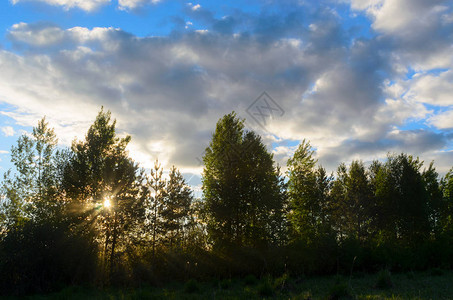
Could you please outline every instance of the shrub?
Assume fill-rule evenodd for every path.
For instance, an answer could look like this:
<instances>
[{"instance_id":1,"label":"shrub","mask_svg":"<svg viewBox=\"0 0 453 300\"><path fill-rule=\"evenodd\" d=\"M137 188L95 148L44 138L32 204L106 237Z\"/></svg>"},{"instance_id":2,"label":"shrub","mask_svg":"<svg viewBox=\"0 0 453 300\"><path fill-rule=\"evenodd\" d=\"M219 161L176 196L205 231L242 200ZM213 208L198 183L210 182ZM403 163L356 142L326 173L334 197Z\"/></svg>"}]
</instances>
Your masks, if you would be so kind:
<instances>
[{"instance_id":1,"label":"shrub","mask_svg":"<svg viewBox=\"0 0 453 300\"><path fill-rule=\"evenodd\" d=\"M258 291L259 295L265 297L269 297L273 295L274 294L274 290L272 286L269 278L265 278L263 283L259 286Z\"/></svg>"},{"instance_id":2,"label":"shrub","mask_svg":"<svg viewBox=\"0 0 453 300\"><path fill-rule=\"evenodd\" d=\"M351 295L350 290L347 284L343 281L341 277L337 276L335 282L335 284L329 289L329 293L327 299L332 300L344 298L349 298Z\"/></svg>"},{"instance_id":3,"label":"shrub","mask_svg":"<svg viewBox=\"0 0 453 300\"><path fill-rule=\"evenodd\" d=\"M276 289L285 290L287 287L288 282L289 278L289 277L288 273L284 273L282 276L276 279L275 278L274 285Z\"/></svg>"},{"instance_id":4,"label":"shrub","mask_svg":"<svg viewBox=\"0 0 453 300\"><path fill-rule=\"evenodd\" d=\"M377 280L375 286L375 288L382 289L392 288L393 286L391 279L390 271L385 269L386 270L381 270L378 274Z\"/></svg>"},{"instance_id":5,"label":"shrub","mask_svg":"<svg viewBox=\"0 0 453 300\"><path fill-rule=\"evenodd\" d=\"M225 290L230 288L231 284L231 280L230 280L225 279L221 281L219 285L220 285L220 288Z\"/></svg>"},{"instance_id":6,"label":"shrub","mask_svg":"<svg viewBox=\"0 0 453 300\"><path fill-rule=\"evenodd\" d=\"M442 269L438 268L435 268L431 270L431 275L434 276L442 276L443 274L443 273Z\"/></svg>"},{"instance_id":7,"label":"shrub","mask_svg":"<svg viewBox=\"0 0 453 300\"><path fill-rule=\"evenodd\" d=\"M244 279L244 284L248 286L256 285L258 280L257 279L254 275L247 275Z\"/></svg>"},{"instance_id":8,"label":"shrub","mask_svg":"<svg viewBox=\"0 0 453 300\"><path fill-rule=\"evenodd\" d=\"M196 293L200 291L200 288L197 281L193 279L189 279L191 280L187 281L184 287L184 292L189 293Z\"/></svg>"}]
</instances>

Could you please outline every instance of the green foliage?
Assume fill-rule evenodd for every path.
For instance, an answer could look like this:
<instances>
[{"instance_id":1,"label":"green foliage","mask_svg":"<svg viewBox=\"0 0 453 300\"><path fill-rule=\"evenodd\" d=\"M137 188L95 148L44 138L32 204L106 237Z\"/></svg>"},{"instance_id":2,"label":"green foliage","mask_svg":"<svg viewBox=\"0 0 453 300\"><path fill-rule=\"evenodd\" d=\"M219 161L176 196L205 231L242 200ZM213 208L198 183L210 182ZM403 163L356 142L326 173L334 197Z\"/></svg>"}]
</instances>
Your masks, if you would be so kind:
<instances>
[{"instance_id":1,"label":"green foliage","mask_svg":"<svg viewBox=\"0 0 453 300\"><path fill-rule=\"evenodd\" d=\"M163 197L163 202L160 206L159 214L163 220L162 228L165 233L166 242L170 248L175 247L183 247L186 241L184 238L187 234L190 227L192 226L190 217L193 198L192 192L186 183L181 173L173 166L170 170L168 182L166 182L165 193L165 197Z\"/></svg>"},{"instance_id":2,"label":"green foliage","mask_svg":"<svg viewBox=\"0 0 453 300\"><path fill-rule=\"evenodd\" d=\"M120 286L164 285L171 281L187 281L174 290L156 291L148 289L135 293L135 297L186 297L185 293L198 293L194 297L244 298L257 297L310 297L315 294L331 298L350 297L354 270L363 274L390 267L393 271L426 270L432 276L443 277L443 270L453 266L453 169L439 181L433 163L423 169L423 162L407 154L389 155L385 162L374 161L367 170L361 160L339 165L335 178L317 164L312 146L305 139L288 162L287 180L283 178L270 153L256 133L246 131L242 122L233 112L220 119L204 156L203 185L203 199L194 199L191 191L179 170L173 166L166 181L163 175L164 171L157 161L149 176L130 158L126 149L131 137L118 138L110 112L101 109L83 141L74 141L71 149L57 150L57 138L43 118L30 136L21 136L11 152L14 169L6 172L0 190L0 290L7 295L54 291L68 284L88 284ZM323 286L333 286L329 291L312 291L306 275L335 274L350 274L349 284L327 281ZM392 286L395 276L383 270L377 277L375 288L384 289ZM202 279L218 278L215 291L204 291ZM240 292L231 278L246 275ZM112 289L111 297L124 297L128 292ZM256 276L271 274L258 282ZM305 277L301 282L288 275ZM100 293L91 291L89 297L97 297ZM416 282L418 277L412 274L412 280L408 285ZM72 291L64 290L62 296Z\"/></svg>"},{"instance_id":3,"label":"green foliage","mask_svg":"<svg viewBox=\"0 0 453 300\"><path fill-rule=\"evenodd\" d=\"M59 182L57 158L61 153L56 150L57 140L53 129L48 127L48 124L44 118L40 120L30 136L24 134L18 139L17 146L12 146L11 151L11 161L14 167L14 171L10 170L4 174L4 178L0 190L0 194L5 195L2 202L3 220L3 226L10 228L16 226L20 226L25 220L33 220L37 222L55 219L58 210L61 204L59 200L57 187Z\"/></svg>"},{"instance_id":4,"label":"green foliage","mask_svg":"<svg viewBox=\"0 0 453 300\"><path fill-rule=\"evenodd\" d=\"M347 283L343 282L336 282L329 290L328 294L327 299L332 300L342 299L347 298L351 298L351 293Z\"/></svg>"},{"instance_id":5,"label":"green foliage","mask_svg":"<svg viewBox=\"0 0 453 300\"><path fill-rule=\"evenodd\" d=\"M371 230L370 226L372 219L372 211L374 203L373 191L366 172L363 162L359 161L352 161L348 171L345 165L340 165L337 172L337 179L334 183L333 194L336 203L332 204L334 221L337 230L343 238L354 238L360 241L367 240Z\"/></svg>"},{"instance_id":6,"label":"green foliage","mask_svg":"<svg viewBox=\"0 0 453 300\"><path fill-rule=\"evenodd\" d=\"M286 291L288 289L288 285L290 278L289 274L287 273L285 273L278 277L274 280L274 285L275 289L282 291Z\"/></svg>"},{"instance_id":7,"label":"green foliage","mask_svg":"<svg viewBox=\"0 0 453 300\"><path fill-rule=\"evenodd\" d=\"M89 231L95 230L94 236L97 241L103 240L104 267L111 275L114 271L118 260L117 249L125 246L129 243L133 243L139 236L141 227L144 221L145 213L145 200L147 193L143 171L138 166L128 155L126 147L130 140L130 135L123 138L117 137L115 127L117 121L111 119L111 113L102 109L97 116L95 121L89 129L84 141L74 141L72 147L72 156L65 167L63 185L65 193L69 199L68 210L73 216L78 230ZM110 207L104 206L105 201L109 201Z\"/></svg>"},{"instance_id":8,"label":"green foliage","mask_svg":"<svg viewBox=\"0 0 453 300\"><path fill-rule=\"evenodd\" d=\"M221 280L219 284L220 288L225 290L230 288L232 284L231 280L229 279L224 279L222 280Z\"/></svg>"},{"instance_id":9,"label":"green foliage","mask_svg":"<svg viewBox=\"0 0 453 300\"><path fill-rule=\"evenodd\" d=\"M388 289L393 287L393 285L390 272L388 269L382 269L377 275L377 279L374 287L380 289Z\"/></svg>"},{"instance_id":10,"label":"green foliage","mask_svg":"<svg viewBox=\"0 0 453 300\"><path fill-rule=\"evenodd\" d=\"M284 240L284 218L283 214L284 200L281 188L282 183L278 170L275 166L271 155L263 144L260 137L253 132L244 132L243 122L237 118L235 113L230 113L219 120L209 146L206 150L203 160L205 164L203 172L203 194L206 206L206 219L209 236L217 248L223 248L229 245L243 246L264 247L269 244L278 244Z\"/></svg>"},{"instance_id":11,"label":"green foliage","mask_svg":"<svg viewBox=\"0 0 453 300\"><path fill-rule=\"evenodd\" d=\"M258 294L261 296L265 297L269 297L273 296L275 291L271 282L271 278L269 277L265 277L265 278L260 281L262 281L260 285L258 287Z\"/></svg>"},{"instance_id":12,"label":"green foliage","mask_svg":"<svg viewBox=\"0 0 453 300\"><path fill-rule=\"evenodd\" d=\"M248 286L252 286L257 284L258 280L257 279L254 275L250 274L248 275L244 278L244 284Z\"/></svg>"},{"instance_id":13,"label":"green foliage","mask_svg":"<svg viewBox=\"0 0 453 300\"><path fill-rule=\"evenodd\" d=\"M442 269L438 268L433 268L431 271L431 275L434 276L442 276L444 273Z\"/></svg>"},{"instance_id":14,"label":"green foliage","mask_svg":"<svg viewBox=\"0 0 453 300\"><path fill-rule=\"evenodd\" d=\"M403 154L398 155L390 155L384 166L378 171L376 182L377 214L379 228L385 239L402 239L409 243L417 243L426 238L430 231L429 223L428 196L420 170L423 163L409 155Z\"/></svg>"},{"instance_id":15,"label":"green foliage","mask_svg":"<svg viewBox=\"0 0 453 300\"><path fill-rule=\"evenodd\" d=\"M200 292L200 288L198 283L195 279L191 279L185 283L184 288L184 292L189 293L196 293Z\"/></svg>"}]
</instances>

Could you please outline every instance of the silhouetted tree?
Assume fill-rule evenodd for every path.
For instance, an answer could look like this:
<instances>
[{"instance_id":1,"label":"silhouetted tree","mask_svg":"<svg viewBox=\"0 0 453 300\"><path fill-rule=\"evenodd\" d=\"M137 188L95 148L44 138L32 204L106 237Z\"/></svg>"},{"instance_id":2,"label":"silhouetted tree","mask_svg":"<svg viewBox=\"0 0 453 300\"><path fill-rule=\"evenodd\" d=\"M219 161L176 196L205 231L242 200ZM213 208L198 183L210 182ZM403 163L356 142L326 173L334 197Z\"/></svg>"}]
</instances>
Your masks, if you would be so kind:
<instances>
[{"instance_id":1,"label":"silhouetted tree","mask_svg":"<svg viewBox=\"0 0 453 300\"><path fill-rule=\"evenodd\" d=\"M166 183L164 200L161 206L160 215L162 218L163 226L163 230L168 241L170 248L176 246L182 246L186 233L186 229L189 225L190 220L191 206L193 200L192 191L187 185L181 173L173 166L170 170L168 181Z\"/></svg>"},{"instance_id":2,"label":"silhouetted tree","mask_svg":"<svg viewBox=\"0 0 453 300\"><path fill-rule=\"evenodd\" d=\"M111 113L102 109L89 129L84 141L74 141L71 149L73 154L69 163L65 168L64 181L65 192L71 200L72 210L75 214L77 225L87 231L94 226L99 234L96 238L98 242L104 241L104 260L110 267L110 273L113 273L115 257L117 249L122 247L126 244L133 242L143 225L145 214L144 202L147 193L145 185L145 178L143 172L138 166L128 155L126 147L130 140L130 135L123 138L117 138L115 129L116 121L111 119Z\"/></svg>"},{"instance_id":3,"label":"silhouetted tree","mask_svg":"<svg viewBox=\"0 0 453 300\"><path fill-rule=\"evenodd\" d=\"M379 227L384 238L397 239L402 239L409 243L418 242L425 237L430 232L427 201L427 194L420 169L423 163L409 155L403 154L398 155L390 155L383 167L380 168L376 177L376 185L377 217L379 220Z\"/></svg>"},{"instance_id":4,"label":"silhouetted tree","mask_svg":"<svg viewBox=\"0 0 453 300\"><path fill-rule=\"evenodd\" d=\"M164 200L166 196L166 189L165 191L166 182L163 176L163 170L159 162L156 159L153 170L152 168L149 179L148 177L147 185L150 192L147 202L147 206L148 210L147 215L147 221L149 230L151 234L152 252L154 258L156 253L156 249L160 236L164 233L163 228L163 222L160 213L163 207Z\"/></svg>"},{"instance_id":5,"label":"silhouetted tree","mask_svg":"<svg viewBox=\"0 0 453 300\"><path fill-rule=\"evenodd\" d=\"M334 184L334 195L335 201L334 205L335 213L335 223L339 232L342 237L354 238L362 241L366 240L370 232L370 223L372 219L372 207L374 203L372 186L369 181L363 162L359 161L352 161L348 171L344 164L341 164L337 172L337 178Z\"/></svg>"}]
</instances>

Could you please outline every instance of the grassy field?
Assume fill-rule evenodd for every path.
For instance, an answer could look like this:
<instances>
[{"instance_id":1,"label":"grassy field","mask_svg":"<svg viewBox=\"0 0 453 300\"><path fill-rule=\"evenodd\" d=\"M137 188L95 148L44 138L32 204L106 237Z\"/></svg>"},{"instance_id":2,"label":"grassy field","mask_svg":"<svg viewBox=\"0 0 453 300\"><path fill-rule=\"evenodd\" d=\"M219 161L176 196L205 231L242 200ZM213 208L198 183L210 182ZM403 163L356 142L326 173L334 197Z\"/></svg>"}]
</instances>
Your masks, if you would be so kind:
<instances>
[{"instance_id":1,"label":"grassy field","mask_svg":"<svg viewBox=\"0 0 453 300\"><path fill-rule=\"evenodd\" d=\"M435 269L430 271L399 274L391 274L387 272L382 272L378 274L355 274L351 277L343 276L316 277L306 278L291 278L285 275L278 278L265 277L259 280L252 276L240 279L222 280L216 280L201 282L191 280L185 283L178 283L168 284L162 287L145 287L130 289L112 289L100 290L92 288L76 287L68 287L59 292L51 294L31 296L27 299L262 299L266 298L285 299L453 299L453 271Z\"/></svg>"}]
</instances>

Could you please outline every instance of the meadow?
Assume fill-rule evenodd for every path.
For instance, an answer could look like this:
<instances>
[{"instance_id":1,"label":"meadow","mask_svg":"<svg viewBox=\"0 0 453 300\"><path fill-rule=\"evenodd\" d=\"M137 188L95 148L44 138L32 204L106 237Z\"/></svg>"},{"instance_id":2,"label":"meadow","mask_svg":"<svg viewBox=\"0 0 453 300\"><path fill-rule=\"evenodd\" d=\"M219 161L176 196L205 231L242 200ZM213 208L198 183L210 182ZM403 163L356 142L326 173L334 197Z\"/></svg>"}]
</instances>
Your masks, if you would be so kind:
<instances>
[{"instance_id":1,"label":"meadow","mask_svg":"<svg viewBox=\"0 0 453 300\"><path fill-rule=\"evenodd\" d=\"M265 277L258 279L253 276L220 280L215 280L176 282L159 286L145 286L130 288L113 288L102 289L79 286L67 287L58 292L45 295L34 295L26 297L26 299L453 299L453 270L432 269L424 272L412 272L393 274L387 271L382 271L376 274L355 273L351 276L342 275L304 278L303 277L293 278L286 274L277 278ZM15 299L13 296L3 299Z\"/></svg>"}]
</instances>

